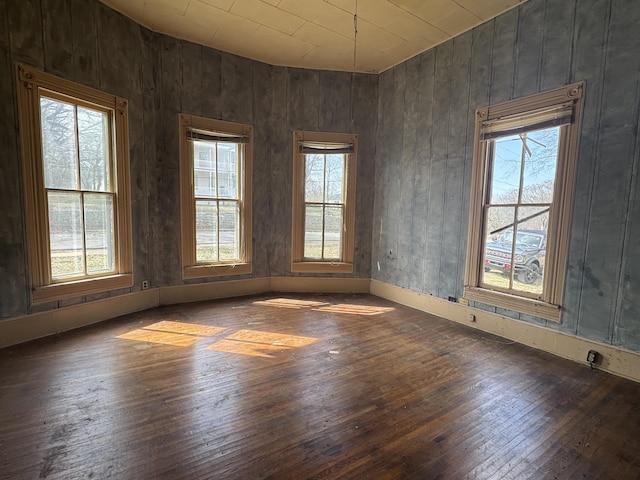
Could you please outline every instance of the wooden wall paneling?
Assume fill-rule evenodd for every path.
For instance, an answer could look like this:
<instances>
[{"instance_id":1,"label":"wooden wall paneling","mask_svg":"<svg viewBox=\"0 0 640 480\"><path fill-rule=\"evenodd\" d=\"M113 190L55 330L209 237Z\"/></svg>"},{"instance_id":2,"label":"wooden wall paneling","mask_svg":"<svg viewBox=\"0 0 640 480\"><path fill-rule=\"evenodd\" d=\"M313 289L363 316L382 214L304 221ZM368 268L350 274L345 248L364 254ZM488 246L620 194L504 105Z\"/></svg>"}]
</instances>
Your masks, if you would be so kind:
<instances>
[{"instance_id":1,"label":"wooden wall paneling","mask_svg":"<svg viewBox=\"0 0 640 480\"><path fill-rule=\"evenodd\" d=\"M412 246L412 263L409 273L408 288L420 292L424 292L424 265L426 254L426 241L428 200L430 180L430 169L432 154L431 144L432 146L433 120L432 115L434 98L433 93L434 86L435 54L434 50L430 50L421 54L417 87L418 91L418 99L415 154L416 158L414 169L413 190L414 190L411 232Z\"/></svg>"},{"instance_id":2,"label":"wooden wall paneling","mask_svg":"<svg viewBox=\"0 0 640 480\"><path fill-rule=\"evenodd\" d=\"M204 98L203 79L202 51L205 47L186 41L182 41L182 106L181 113L199 116L203 116L203 96Z\"/></svg>"},{"instance_id":3,"label":"wooden wall paneling","mask_svg":"<svg viewBox=\"0 0 640 480\"><path fill-rule=\"evenodd\" d=\"M221 87L220 96L221 116L222 120L251 124L253 119L252 103L253 99L251 94L253 82L253 73L251 60L222 52L221 55Z\"/></svg>"},{"instance_id":4,"label":"wooden wall paneling","mask_svg":"<svg viewBox=\"0 0 640 480\"><path fill-rule=\"evenodd\" d=\"M610 0L595 0L587 4L578 2L576 7L572 75L574 81L585 81L585 96L576 177L576 186L572 216L572 224L568 260L562 320L561 324L549 326L570 333L577 334L584 284L591 272L584 267L591 209L591 199L594 187L597 156L597 147L600 136L601 103L606 65L605 60L605 45L609 30Z\"/></svg>"},{"instance_id":5,"label":"wooden wall paneling","mask_svg":"<svg viewBox=\"0 0 640 480\"><path fill-rule=\"evenodd\" d=\"M614 344L622 345L631 350L640 351L640 294L640 243L640 196L638 192L638 174L640 170L640 127L636 134L636 140L631 180L630 197L630 203L627 215L623 265L619 295L623 298L619 299L620 307L619 321L614 337Z\"/></svg>"},{"instance_id":6,"label":"wooden wall paneling","mask_svg":"<svg viewBox=\"0 0 640 480\"><path fill-rule=\"evenodd\" d=\"M640 298L637 293L640 289L640 244L638 240L640 231L640 197L638 193L638 175L640 168L640 65L635 59L637 71L635 78L639 80L636 88L635 115L635 139L630 169L630 173L628 207L624 218L625 222L623 238L622 263L617 292L617 300L613 338L613 344L636 351L640 350ZM636 53L640 50L634 41L628 48ZM636 9L632 11L636 22L639 15L638 5L634 5Z\"/></svg>"},{"instance_id":7,"label":"wooden wall paneling","mask_svg":"<svg viewBox=\"0 0 640 480\"><path fill-rule=\"evenodd\" d=\"M45 65L46 70L51 73L67 78L73 78L73 34L71 12L71 0L42 0L42 23Z\"/></svg>"},{"instance_id":8,"label":"wooden wall paneling","mask_svg":"<svg viewBox=\"0 0 640 480\"><path fill-rule=\"evenodd\" d=\"M393 81L392 92L393 98L390 104L390 109L387 113L391 127L383 141L387 143L389 147L388 156L384 159L388 164L388 171L386 179L388 194L387 199L388 205L386 210L387 216L386 223L388 227L386 245L382 245L387 261L387 267L386 276L393 284L397 284L399 271L398 260L398 247L399 237L404 234L400 231L400 216L410 214L408 208L401 204L403 187L402 179L403 136L404 132L404 105L407 85L406 80L406 72L407 64L403 63L393 68Z\"/></svg>"},{"instance_id":9,"label":"wooden wall paneling","mask_svg":"<svg viewBox=\"0 0 640 480\"><path fill-rule=\"evenodd\" d=\"M585 271L588 267L587 281L583 282L583 292L579 328L579 334L588 338L611 342L616 318L616 295L620 288L619 281L623 258L623 239L628 203L638 117L638 76L628 74L630 70L637 73L639 64L640 38L637 34L637 26L640 22L640 5L631 6L628 2L614 0L609 27L601 120L600 124L601 136L597 152L596 181L591 200L591 214L585 259Z\"/></svg>"},{"instance_id":10,"label":"wooden wall paneling","mask_svg":"<svg viewBox=\"0 0 640 480\"><path fill-rule=\"evenodd\" d=\"M468 204L463 205L463 199L466 145L468 121L464 112L468 112L470 89L470 62L472 50L473 33L470 31L455 38L453 42L453 52L450 88L449 123L447 135L447 151L444 204L444 209L440 272L440 297L461 296L465 268L464 256L459 256L462 244L466 245L466 237L462 238L460 234L461 224L467 217L463 209L468 210Z\"/></svg>"},{"instance_id":11,"label":"wooden wall paneling","mask_svg":"<svg viewBox=\"0 0 640 480\"><path fill-rule=\"evenodd\" d=\"M8 19L8 27L13 62L23 62L27 64L40 69L44 69L45 65L41 2L38 0L26 0L22 1L17 1L7 2L6 8Z\"/></svg>"},{"instance_id":12,"label":"wooden wall paneling","mask_svg":"<svg viewBox=\"0 0 640 480\"><path fill-rule=\"evenodd\" d=\"M513 98L514 77L515 65L515 48L519 8L510 10L496 18L494 22L494 36L492 58L492 70L490 104L500 103L509 100Z\"/></svg>"},{"instance_id":13,"label":"wooden wall paneling","mask_svg":"<svg viewBox=\"0 0 640 480\"><path fill-rule=\"evenodd\" d=\"M221 119L221 109L220 100L222 83L221 74L222 55L220 51L205 47L201 47L202 65L202 102L203 116L208 118L217 119Z\"/></svg>"},{"instance_id":14,"label":"wooden wall paneling","mask_svg":"<svg viewBox=\"0 0 640 480\"><path fill-rule=\"evenodd\" d=\"M150 196L152 208L150 208L150 232L153 239L153 249L155 253L153 257L153 274L158 286L177 284L182 283L180 246L181 244L179 202L179 178L178 115L181 110L182 87L181 82L181 65L182 45L180 41L163 35L160 39L161 57L161 67L158 86L161 100L156 122L157 143L154 170L150 179L153 192Z\"/></svg>"},{"instance_id":15,"label":"wooden wall paneling","mask_svg":"<svg viewBox=\"0 0 640 480\"><path fill-rule=\"evenodd\" d=\"M97 27L99 63L101 84L100 88L106 92L127 98L136 93L141 93L141 74L140 69L143 44L140 33L141 27L123 15L100 3L98 7Z\"/></svg>"},{"instance_id":16,"label":"wooden wall paneling","mask_svg":"<svg viewBox=\"0 0 640 480\"><path fill-rule=\"evenodd\" d=\"M292 213L291 206L292 170L292 150L293 136L292 129L289 125L288 103L295 100L290 97L290 69L283 67L272 67L271 87L271 120L273 127L273 135L270 140L271 156L271 174L270 178L271 190L270 206L271 210L269 244L268 249L270 276L284 276L290 269L291 217Z\"/></svg>"},{"instance_id":17,"label":"wooden wall paneling","mask_svg":"<svg viewBox=\"0 0 640 480\"><path fill-rule=\"evenodd\" d=\"M3 154L0 158L0 205L2 205L2 214L0 218L0 318L15 316L25 312L27 308L28 281L25 268L26 262L23 216L23 194L22 165L18 145L17 110L14 86L15 67L12 63L7 13L7 4L3 1L0 5L0 72L8 72L0 76L0 103L5 107L0 119L0 150Z\"/></svg>"},{"instance_id":18,"label":"wooden wall paneling","mask_svg":"<svg viewBox=\"0 0 640 480\"><path fill-rule=\"evenodd\" d=\"M399 166L396 185L398 201L397 233L397 253L396 257L397 269L396 285L406 288L409 284L411 267L415 264L416 254L419 258L421 252L414 250L413 236L411 236L414 217L418 214L415 210L415 192L416 148L417 137L420 61L420 57L416 56L406 62L405 75L402 142L401 153L397 159Z\"/></svg>"},{"instance_id":19,"label":"wooden wall paneling","mask_svg":"<svg viewBox=\"0 0 640 480\"><path fill-rule=\"evenodd\" d=\"M150 47L154 45L160 45L160 35L147 29L141 29L141 38L145 47L143 51L141 68L142 74L142 109L143 133L144 185L136 186L137 195L143 192L143 197L134 199L137 205L135 214L142 225L133 224L134 235L141 234L141 238L134 238L134 266L136 275L143 280L148 280L151 287L156 286L154 263L154 255L156 257L154 231L154 222L158 220L151 216L158 211L154 202L157 197L156 177L157 141L159 137L157 129L158 120L157 116L160 111L160 86L161 49ZM157 256L163 256L158 251Z\"/></svg>"},{"instance_id":20,"label":"wooden wall paneling","mask_svg":"<svg viewBox=\"0 0 640 480\"><path fill-rule=\"evenodd\" d=\"M467 122L464 157L462 201L462 209L459 236L460 240L458 254L459 263L458 268L460 296L463 288L466 262L469 220L469 211L473 164L474 158L476 109L489 105L491 74L491 63L493 44L494 21L489 21L475 28L472 32L472 49L469 70L469 93L466 117Z\"/></svg>"},{"instance_id":21,"label":"wooden wall paneling","mask_svg":"<svg viewBox=\"0 0 640 480\"><path fill-rule=\"evenodd\" d=\"M254 78L254 70L253 66L256 62L247 58L240 57L236 57L237 61L238 82L237 89L238 96L237 111L237 122L248 124L254 124L254 108L252 91L253 93L254 83L261 80Z\"/></svg>"},{"instance_id":22,"label":"wooden wall paneling","mask_svg":"<svg viewBox=\"0 0 640 480\"><path fill-rule=\"evenodd\" d=\"M539 0L524 3L519 8L516 47L516 63L514 83L514 99L540 92L540 80L542 60L542 46L544 26L545 2Z\"/></svg>"},{"instance_id":23,"label":"wooden wall paneling","mask_svg":"<svg viewBox=\"0 0 640 480\"><path fill-rule=\"evenodd\" d=\"M448 221L449 212L445 212L445 186L447 171L449 125L450 121L452 68L454 42L451 40L435 48L436 62L434 90L432 155L427 216L427 229L425 259L425 293L440 296L441 287L440 282L440 271L442 264L442 250L443 242L451 240L443 238L444 223Z\"/></svg>"},{"instance_id":24,"label":"wooden wall paneling","mask_svg":"<svg viewBox=\"0 0 640 480\"><path fill-rule=\"evenodd\" d=\"M129 152L131 187L131 202L133 249L134 254L133 261L134 284L131 290L136 291L141 289L141 280L149 280L148 267L149 260L148 253L148 238L149 234L148 219L148 189L146 147L145 142L153 142L154 136L147 137L144 112L145 99L142 94L136 94L129 97L128 119L129 123Z\"/></svg>"},{"instance_id":25,"label":"wooden wall paneling","mask_svg":"<svg viewBox=\"0 0 640 480\"><path fill-rule=\"evenodd\" d=\"M371 277L372 237L372 229L375 188L375 168L377 116L370 113L377 111L378 87L378 75L357 74L355 78L353 122L352 128L358 135L358 153L357 176L354 269L355 275L367 278Z\"/></svg>"},{"instance_id":26,"label":"wooden wall paneling","mask_svg":"<svg viewBox=\"0 0 640 480\"><path fill-rule=\"evenodd\" d=\"M540 77L540 90L544 91L579 80L571 78L571 62L574 45L573 40L575 25L576 0L566 0L559 2L552 0L547 0L546 2L543 26L542 63Z\"/></svg>"},{"instance_id":27,"label":"wooden wall paneling","mask_svg":"<svg viewBox=\"0 0 640 480\"><path fill-rule=\"evenodd\" d=\"M393 97L393 81L395 73L395 69L390 69L379 75L378 120L378 127L376 135L375 182L374 217L372 240L372 277L381 280L387 278L388 270L388 259L386 253L389 226L387 211L389 207L389 197L388 186L390 150L391 146L387 139L393 127L389 114Z\"/></svg>"},{"instance_id":28,"label":"wooden wall paneling","mask_svg":"<svg viewBox=\"0 0 640 480\"><path fill-rule=\"evenodd\" d=\"M100 85L100 80L98 56L98 38L96 22L96 15L97 5L92 2L87 2L84 0L71 0L71 14L72 54L73 70L74 74L73 78L78 82L98 89ZM143 44L143 50L147 50L149 45Z\"/></svg>"},{"instance_id":29,"label":"wooden wall paneling","mask_svg":"<svg viewBox=\"0 0 640 480\"><path fill-rule=\"evenodd\" d=\"M286 125L289 130L298 130L311 129L310 126L304 124L305 117L304 112L304 85L303 80L304 70L297 68L286 68L286 101L285 105L287 109L286 112Z\"/></svg>"},{"instance_id":30,"label":"wooden wall paneling","mask_svg":"<svg viewBox=\"0 0 640 480\"><path fill-rule=\"evenodd\" d=\"M253 275L257 277L266 277L270 276L269 267L270 226L273 217L270 204L271 180L271 140L274 136L271 119L272 94L271 89L271 67L262 63L254 62L253 67L254 71L253 75L254 81L253 93L254 115L253 144L253 186L252 196L253 206L252 210L253 240Z\"/></svg>"},{"instance_id":31,"label":"wooden wall paneling","mask_svg":"<svg viewBox=\"0 0 640 480\"><path fill-rule=\"evenodd\" d=\"M319 79L319 107L318 130L324 132L336 132L343 133L350 132L352 127L351 122L351 109L355 104L355 98L352 99L352 75L345 72L325 71L318 72Z\"/></svg>"}]
</instances>

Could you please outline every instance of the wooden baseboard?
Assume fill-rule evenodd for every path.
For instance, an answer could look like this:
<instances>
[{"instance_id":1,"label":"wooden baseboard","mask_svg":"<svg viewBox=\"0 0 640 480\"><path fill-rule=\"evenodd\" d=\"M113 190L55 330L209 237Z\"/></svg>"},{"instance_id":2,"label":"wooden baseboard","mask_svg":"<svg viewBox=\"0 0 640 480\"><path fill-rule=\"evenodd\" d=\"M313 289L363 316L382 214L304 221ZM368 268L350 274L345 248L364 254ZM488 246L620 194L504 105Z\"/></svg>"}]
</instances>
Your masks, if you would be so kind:
<instances>
[{"instance_id":1,"label":"wooden baseboard","mask_svg":"<svg viewBox=\"0 0 640 480\"><path fill-rule=\"evenodd\" d=\"M17 344L100 322L126 314L148 309L158 305L158 289L153 289L145 291L122 295L90 302L23 316L0 321L0 348Z\"/></svg>"},{"instance_id":2,"label":"wooden baseboard","mask_svg":"<svg viewBox=\"0 0 640 480\"><path fill-rule=\"evenodd\" d=\"M420 293L375 280L371 280L370 293L377 296L490 333L568 359L587 365L586 358L588 350L595 350L601 355L597 368L640 383L640 354L602 343L589 340L513 319L489 312ZM471 322L469 318L470 314L474 315L475 321Z\"/></svg>"},{"instance_id":3,"label":"wooden baseboard","mask_svg":"<svg viewBox=\"0 0 640 480\"><path fill-rule=\"evenodd\" d=\"M272 292L308 292L325 293L342 292L369 293L369 279L349 278L285 277L265 277L226 281L162 287L47 311L8 319L0 321L0 348L10 346L88 325L126 314L151 308L161 305L167 305Z\"/></svg>"},{"instance_id":4,"label":"wooden baseboard","mask_svg":"<svg viewBox=\"0 0 640 480\"><path fill-rule=\"evenodd\" d=\"M369 293L370 285L370 279L366 278L341 278L319 277L271 277L270 282L270 291L277 292L302 292L325 293Z\"/></svg>"}]
</instances>

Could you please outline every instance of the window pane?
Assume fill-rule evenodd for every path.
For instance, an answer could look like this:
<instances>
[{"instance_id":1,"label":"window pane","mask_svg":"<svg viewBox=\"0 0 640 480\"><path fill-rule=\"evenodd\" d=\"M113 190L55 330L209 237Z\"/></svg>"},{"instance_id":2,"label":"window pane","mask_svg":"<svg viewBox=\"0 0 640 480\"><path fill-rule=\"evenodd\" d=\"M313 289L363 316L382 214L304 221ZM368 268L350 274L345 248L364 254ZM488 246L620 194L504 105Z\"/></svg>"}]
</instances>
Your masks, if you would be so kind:
<instances>
[{"instance_id":1,"label":"window pane","mask_svg":"<svg viewBox=\"0 0 640 480\"><path fill-rule=\"evenodd\" d=\"M239 209L239 204L236 202L220 201L219 214L220 244L219 248L220 256L220 261L224 261L239 260L240 255L239 250L240 226L239 221L240 214Z\"/></svg>"},{"instance_id":2,"label":"window pane","mask_svg":"<svg viewBox=\"0 0 640 480\"><path fill-rule=\"evenodd\" d=\"M523 150L523 142L519 136L510 136L497 139L494 143L494 151L491 183L491 204L512 204L517 202L520 183L521 165Z\"/></svg>"},{"instance_id":3,"label":"window pane","mask_svg":"<svg viewBox=\"0 0 640 480\"><path fill-rule=\"evenodd\" d=\"M110 178L110 169L108 135L108 117L106 113L82 107L77 107L78 134L81 180L82 189L86 190L106 192L111 191Z\"/></svg>"},{"instance_id":4,"label":"window pane","mask_svg":"<svg viewBox=\"0 0 640 480\"><path fill-rule=\"evenodd\" d=\"M87 273L92 274L111 272L115 271L115 251L113 197L108 194L84 194L84 206L86 238Z\"/></svg>"},{"instance_id":5,"label":"window pane","mask_svg":"<svg viewBox=\"0 0 640 480\"><path fill-rule=\"evenodd\" d=\"M325 222L324 245L324 253L323 258L328 259L334 259L338 260L341 258L342 236L342 229L343 223L342 219L343 211L343 207L331 207L327 206L325 209Z\"/></svg>"},{"instance_id":6,"label":"window pane","mask_svg":"<svg viewBox=\"0 0 640 480\"><path fill-rule=\"evenodd\" d=\"M493 286L503 288L511 288L512 251L513 226L515 218L515 208L511 207L490 207L487 212L486 227L487 236L485 240L485 250L483 254L483 261L484 269L482 273L482 283L488 286Z\"/></svg>"},{"instance_id":7,"label":"window pane","mask_svg":"<svg viewBox=\"0 0 640 480\"><path fill-rule=\"evenodd\" d=\"M76 119L74 105L47 98L41 96L40 103L43 163L46 188L65 189L77 189L78 170L75 130Z\"/></svg>"},{"instance_id":8,"label":"window pane","mask_svg":"<svg viewBox=\"0 0 640 480\"><path fill-rule=\"evenodd\" d=\"M217 202L213 201L196 201L196 262L217 262L218 258L218 219Z\"/></svg>"},{"instance_id":9,"label":"window pane","mask_svg":"<svg viewBox=\"0 0 640 480\"><path fill-rule=\"evenodd\" d=\"M318 259L322 258L322 246L323 224L323 206L314 206L307 205L305 208L305 221L304 244L304 257L309 258Z\"/></svg>"},{"instance_id":10,"label":"window pane","mask_svg":"<svg viewBox=\"0 0 640 480\"><path fill-rule=\"evenodd\" d=\"M341 154L332 154L326 156L326 203L343 203L343 191L345 155Z\"/></svg>"},{"instance_id":11,"label":"window pane","mask_svg":"<svg viewBox=\"0 0 640 480\"><path fill-rule=\"evenodd\" d=\"M305 163L305 202L313 202L320 203L324 201L324 172L325 168L324 159L324 155L318 154L309 154L304 155Z\"/></svg>"},{"instance_id":12,"label":"window pane","mask_svg":"<svg viewBox=\"0 0 640 480\"><path fill-rule=\"evenodd\" d=\"M48 192L47 198L48 202L49 223L51 266L51 274L53 279L58 279L84 275L84 238L82 220L82 205L80 193Z\"/></svg>"},{"instance_id":13,"label":"window pane","mask_svg":"<svg viewBox=\"0 0 640 480\"><path fill-rule=\"evenodd\" d=\"M218 176L218 198L238 199L238 144L232 143L217 143L218 159Z\"/></svg>"},{"instance_id":14,"label":"window pane","mask_svg":"<svg viewBox=\"0 0 640 480\"><path fill-rule=\"evenodd\" d=\"M528 150L525 159L525 165L522 196L522 203L552 203L558 153L559 127L553 128L530 132L523 136Z\"/></svg>"},{"instance_id":15,"label":"window pane","mask_svg":"<svg viewBox=\"0 0 640 480\"><path fill-rule=\"evenodd\" d=\"M216 198L216 165L215 161L216 155L216 142L193 141L193 147L194 189L195 197Z\"/></svg>"},{"instance_id":16,"label":"window pane","mask_svg":"<svg viewBox=\"0 0 640 480\"><path fill-rule=\"evenodd\" d=\"M548 209L544 207L521 207L518 212L519 220L516 237L514 281L513 289L531 293L542 294L542 283L546 254L546 244L549 215Z\"/></svg>"}]
</instances>

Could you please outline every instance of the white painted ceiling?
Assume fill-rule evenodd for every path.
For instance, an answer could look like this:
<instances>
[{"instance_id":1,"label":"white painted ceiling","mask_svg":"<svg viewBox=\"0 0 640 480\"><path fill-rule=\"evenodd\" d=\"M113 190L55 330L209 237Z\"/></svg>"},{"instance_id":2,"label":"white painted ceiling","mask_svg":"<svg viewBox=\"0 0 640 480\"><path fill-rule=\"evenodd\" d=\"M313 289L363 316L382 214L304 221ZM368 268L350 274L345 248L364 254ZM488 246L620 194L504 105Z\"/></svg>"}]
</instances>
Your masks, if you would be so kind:
<instances>
[{"instance_id":1,"label":"white painted ceiling","mask_svg":"<svg viewBox=\"0 0 640 480\"><path fill-rule=\"evenodd\" d=\"M354 15L357 11L356 71L379 73L478 25L527 0L100 0L105 4L154 31L271 64L316 69L350 71L354 70Z\"/></svg>"}]
</instances>

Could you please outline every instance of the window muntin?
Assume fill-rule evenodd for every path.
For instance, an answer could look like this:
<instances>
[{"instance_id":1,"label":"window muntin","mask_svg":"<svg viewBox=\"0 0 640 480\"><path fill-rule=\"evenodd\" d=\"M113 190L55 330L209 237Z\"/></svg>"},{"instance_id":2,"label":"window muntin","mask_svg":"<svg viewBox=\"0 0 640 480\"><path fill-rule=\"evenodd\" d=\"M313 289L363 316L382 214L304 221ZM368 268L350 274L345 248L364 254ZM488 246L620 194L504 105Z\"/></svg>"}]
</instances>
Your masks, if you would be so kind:
<instances>
[{"instance_id":1,"label":"window muntin","mask_svg":"<svg viewBox=\"0 0 640 480\"><path fill-rule=\"evenodd\" d=\"M115 205L115 194L111 180L112 158L110 145L112 112L105 110L99 110L57 99L45 94L40 94L40 107L42 155L45 181L45 195L48 211L49 250L52 282L116 273Z\"/></svg>"},{"instance_id":2,"label":"window muntin","mask_svg":"<svg viewBox=\"0 0 640 480\"><path fill-rule=\"evenodd\" d=\"M251 251L250 200L251 130L250 126L186 115L181 115L181 164L183 235L183 275L187 278L215 275L251 273L250 255Z\"/></svg>"},{"instance_id":3,"label":"window muntin","mask_svg":"<svg viewBox=\"0 0 640 480\"><path fill-rule=\"evenodd\" d=\"M353 272L355 196L356 136L349 134L337 134L299 131L294 133L294 188L292 252L292 271L311 272Z\"/></svg>"},{"instance_id":4,"label":"window muntin","mask_svg":"<svg viewBox=\"0 0 640 480\"><path fill-rule=\"evenodd\" d=\"M32 290L31 301L37 303L132 286L131 224L126 100L100 92L19 64L19 90L20 122L24 161L28 243Z\"/></svg>"},{"instance_id":5,"label":"window muntin","mask_svg":"<svg viewBox=\"0 0 640 480\"><path fill-rule=\"evenodd\" d=\"M343 225L345 198L344 183L347 154L315 153L305 153L303 157L305 168L304 199L305 216L304 223L305 227L304 236L304 259L318 261L342 261Z\"/></svg>"},{"instance_id":6,"label":"window muntin","mask_svg":"<svg viewBox=\"0 0 640 480\"><path fill-rule=\"evenodd\" d=\"M568 241L582 104L583 84L577 84L478 110L477 115L467 266L465 281L465 296L474 300L553 320L560 320Z\"/></svg>"},{"instance_id":7,"label":"window muntin","mask_svg":"<svg viewBox=\"0 0 640 480\"><path fill-rule=\"evenodd\" d=\"M516 135L507 135L489 141L488 152L487 190L484 219L485 245L483 252L483 268L481 282L482 287L533 298L540 298L543 292L546 252L545 244L548 234L549 212L552 206L561 127L552 127L544 129L522 132Z\"/></svg>"}]
</instances>

